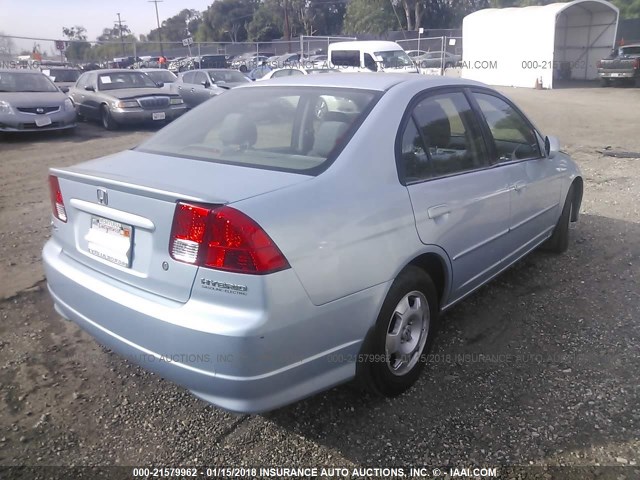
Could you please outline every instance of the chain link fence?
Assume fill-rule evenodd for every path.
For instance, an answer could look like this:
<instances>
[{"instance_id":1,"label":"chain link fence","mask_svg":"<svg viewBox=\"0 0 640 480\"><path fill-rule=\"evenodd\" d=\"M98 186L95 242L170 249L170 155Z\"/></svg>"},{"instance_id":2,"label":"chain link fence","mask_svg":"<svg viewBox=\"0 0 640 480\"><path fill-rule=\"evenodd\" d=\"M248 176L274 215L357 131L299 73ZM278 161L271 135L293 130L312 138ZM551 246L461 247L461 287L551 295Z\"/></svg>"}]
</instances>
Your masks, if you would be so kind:
<instances>
[{"instance_id":1,"label":"chain link fence","mask_svg":"<svg viewBox=\"0 0 640 480\"><path fill-rule=\"evenodd\" d=\"M117 67L128 66L142 59L142 66L157 66L157 56L164 55L170 59L176 57L200 57L204 55L216 55L235 56L243 54L252 53L268 56L282 55L286 53L302 53L307 56L326 54L331 43L342 41L358 40L356 37L334 36L302 36L289 41L277 40L266 42L195 42L187 46L182 42L78 41L57 40L44 38L0 36L0 68L5 67L27 66L32 64L63 63L71 65L83 65L92 64L96 67ZM437 74L445 74L447 70L458 65L462 58L462 37L424 37L395 41L407 51L418 51L411 52L422 73Z\"/></svg>"}]
</instances>

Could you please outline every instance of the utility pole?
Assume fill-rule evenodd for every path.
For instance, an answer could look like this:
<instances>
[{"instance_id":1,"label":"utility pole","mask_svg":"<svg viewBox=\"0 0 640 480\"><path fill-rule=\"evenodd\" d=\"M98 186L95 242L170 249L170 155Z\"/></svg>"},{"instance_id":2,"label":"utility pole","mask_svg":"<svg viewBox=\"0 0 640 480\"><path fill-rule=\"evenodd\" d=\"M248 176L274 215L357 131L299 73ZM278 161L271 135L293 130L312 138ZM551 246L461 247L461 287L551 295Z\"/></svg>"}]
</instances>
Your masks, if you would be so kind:
<instances>
[{"instance_id":1,"label":"utility pole","mask_svg":"<svg viewBox=\"0 0 640 480\"><path fill-rule=\"evenodd\" d=\"M125 48L122 31L122 22L120 13L117 13L118 21L117 21L119 30L119 34L121 42L122 47L122 51L123 57L126 56Z\"/></svg>"},{"instance_id":2,"label":"utility pole","mask_svg":"<svg viewBox=\"0 0 640 480\"><path fill-rule=\"evenodd\" d=\"M160 45L160 47L161 55L164 56L162 41L161 31L160 26L158 10L158 3L162 3L164 1L162 0L148 0L150 4L151 3L155 3L155 9L157 22L158 34L158 38Z\"/></svg>"},{"instance_id":3,"label":"utility pole","mask_svg":"<svg viewBox=\"0 0 640 480\"><path fill-rule=\"evenodd\" d=\"M288 4L287 0L283 0L284 14L284 39L288 42L291 38L289 18L288 9Z\"/></svg>"}]
</instances>

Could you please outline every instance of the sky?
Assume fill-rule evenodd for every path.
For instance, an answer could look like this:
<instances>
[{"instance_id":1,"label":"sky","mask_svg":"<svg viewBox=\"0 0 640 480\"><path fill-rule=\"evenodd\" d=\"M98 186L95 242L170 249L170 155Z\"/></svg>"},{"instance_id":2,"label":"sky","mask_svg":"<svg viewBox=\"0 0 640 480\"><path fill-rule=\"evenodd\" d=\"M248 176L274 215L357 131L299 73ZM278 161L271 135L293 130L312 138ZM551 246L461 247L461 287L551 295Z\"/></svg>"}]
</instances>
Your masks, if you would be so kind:
<instances>
[{"instance_id":1,"label":"sky","mask_svg":"<svg viewBox=\"0 0 640 480\"><path fill-rule=\"evenodd\" d=\"M155 6L147 0L0 0L0 33L17 36L58 39L63 39L62 28L80 25L86 28L88 40L95 40L105 27L112 27L117 20L117 13L120 13L123 20L135 35L146 34L156 26ZM214 0L163 0L158 6L160 21L175 15L185 8L189 8L204 11ZM19 49L32 48L34 41L14 40Z\"/></svg>"}]
</instances>

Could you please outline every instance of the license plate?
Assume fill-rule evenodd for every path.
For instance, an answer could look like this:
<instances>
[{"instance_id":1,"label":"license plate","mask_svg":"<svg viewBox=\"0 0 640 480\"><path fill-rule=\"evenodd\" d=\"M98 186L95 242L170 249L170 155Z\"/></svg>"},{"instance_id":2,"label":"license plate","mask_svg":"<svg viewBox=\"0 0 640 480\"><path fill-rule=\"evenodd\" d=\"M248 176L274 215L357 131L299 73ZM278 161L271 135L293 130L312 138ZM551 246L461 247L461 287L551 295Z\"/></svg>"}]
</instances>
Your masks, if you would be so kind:
<instances>
[{"instance_id":1,"label":"license plate","mask_svg":"<svg viewBox=\"0 0 640 480\"><path fill-rule=\"evenodd\" d=\"M613 73L612 72L611 77L618 77L621 76L617 73Z\"/></svg>"},{"instance_id":2,"label":"license plate","mask_svg":"<svg viewBox=\"0 0 640 480\"><path fill-rule=\"evenodd\" d=\"M49 125L52 123L51 119L47 116L38 116L35 118L35 122L36 126L41 127Z\"/></svg>"},{"instance_id":3,"label":"license plate","mask_svg":"<svg viewBox=\"0 0 640 480\"><path fill-rule=\"evenodd\" d=\"M105 260L123 267L131 267L131 253L133 230L132 226L123 224L112 220L96 216L92 216L90 229L85 238L87 240L89 253Z\"/></svg>"},{"instance_id":4,"label":"license plate","mask_svg":"<svg viewBox=\"0 0 640 480\"><path fill-rule=\"evenodd\" d=\"M165 118L165 112L155 112L153 113L152 114L152 119L155 120L164 120Z\"/></svg>"}]
</instances>

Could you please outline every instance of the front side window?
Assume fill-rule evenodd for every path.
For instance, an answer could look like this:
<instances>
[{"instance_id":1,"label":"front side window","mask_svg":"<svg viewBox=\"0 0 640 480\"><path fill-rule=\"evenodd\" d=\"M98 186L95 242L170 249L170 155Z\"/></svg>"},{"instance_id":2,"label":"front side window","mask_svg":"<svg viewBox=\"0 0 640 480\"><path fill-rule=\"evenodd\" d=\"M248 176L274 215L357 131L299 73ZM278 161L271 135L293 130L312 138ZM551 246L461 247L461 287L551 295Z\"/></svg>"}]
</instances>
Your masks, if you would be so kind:
<instances>
[{"instance_id":1,"label":"front side window","mask_svg":"<svg viewBox=\"0 0 640 480\"><path fill-rule=\"evenodd\" d=\"M474 95L491 132L495 146L498 158L493 160L500 162L541 157L540 148L534 130L521 114L505 101L495 96L476 92Z\"/></svg>"},{"instance_id":2,"label":"front side window","mask_svg":"<svg viewBox=\"0 0 640 480\"><path fill-rule=\"evenodd\" d=\"M313 174L322 170L325 162L349 141L352 125L357 123L379 97L379 92L336 88L263 86L259 88L244 88L232 89L210 102L206 102L189 114L173 122L139 147L143 152L221 163Z\"/></svg>"},{"instance_id":3,"label":"front side window","mask_svg":"<svg viewBox=\"0 0 640 480\"><path fill-rule=\"evenodd\" d=\"M487 156L483 138L470 105L462 92L453 92L429 96L417 104L412 112L411 119L404 134L402 159L404 169L408 182L450 175L481 168L487 165ZM419 135L413 133L414 128Z\"/></svg>"},{"instance_id":4,"label":"front side window","mask_svg":"<svg viewBox=\"0 0 640 480\"><path fill-rule=\"evenodd\" d=\"M385 51L375 52L376 57L380 59L384 68L401 68L411 66L413 66L413 63L411 59L404 50L395 50L391 51Z\"/></svg>"}]
</instances>

